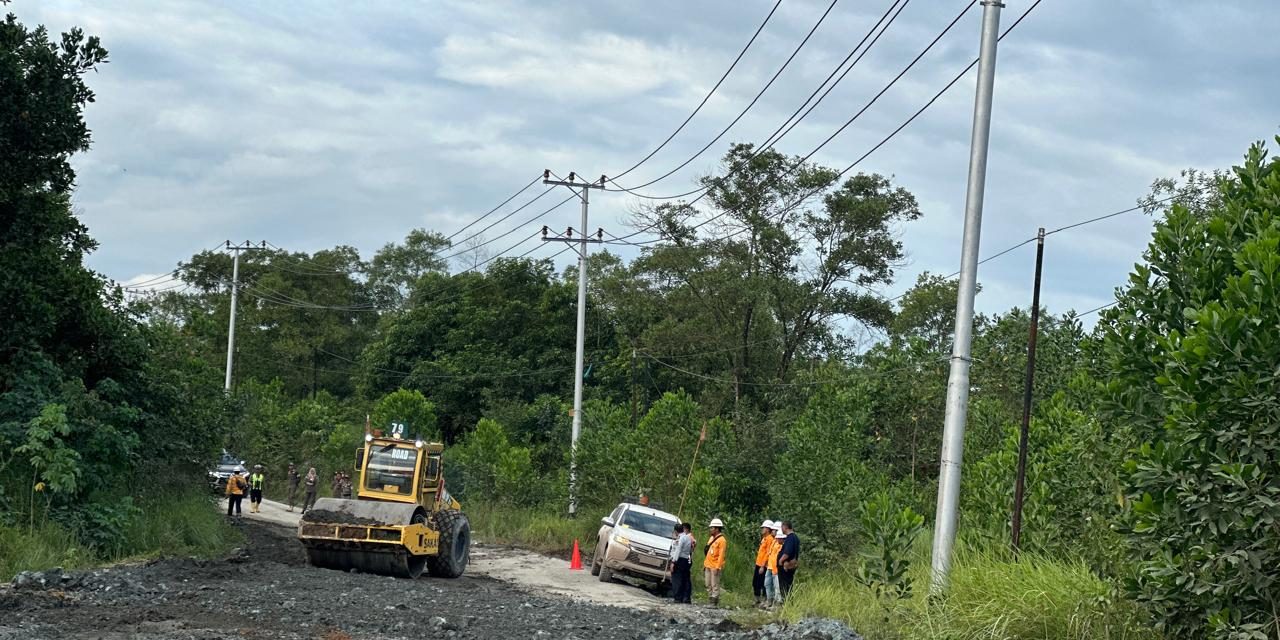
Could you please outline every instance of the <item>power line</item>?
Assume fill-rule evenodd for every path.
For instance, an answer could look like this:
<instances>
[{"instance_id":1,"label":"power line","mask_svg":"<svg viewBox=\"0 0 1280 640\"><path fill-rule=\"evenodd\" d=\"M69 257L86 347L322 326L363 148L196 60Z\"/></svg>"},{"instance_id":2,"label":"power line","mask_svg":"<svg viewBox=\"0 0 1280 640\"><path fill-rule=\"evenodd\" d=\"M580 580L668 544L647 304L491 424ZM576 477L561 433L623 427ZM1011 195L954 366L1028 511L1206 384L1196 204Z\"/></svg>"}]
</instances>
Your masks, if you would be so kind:
<instances>
[{"instance_id":1,"label":"power line","mask_svg":"<svg viewBox=\"0 0 1280 640\"><path fill-rule=\"evenodd\" d=\"M792 173L862 115L897 82L954 27L974 3L970 2L915 58L853 116L825 140L781 175L772 179L776 180ZM918 110L878 143L834 177L832 183L837 181L894 137L930 107L977 64L976 58ZM797 199L777 213L768 215L766 219L777 219L796 208L815 195L829 188L828 184L812 190ZM727 215L727 210L691 227L695 230ZM709 240L704 243L726 240L746 231L745 227L722 238ZM654 227L659 223L654 223L645 228L619 238L625 240ZM664 240L658 239L629 243L636 245L653 244ZM709 189L685 206L690 207L709 193ZM1004 32L1005 36L1021 22L1020 18ZM1036 2L1023 13L1023 18L1040 3Z\"/></svg>"},{"instance_id":2,"label":"power line","mask_svg":"<svg viewBox=\"0 0 1280 640\"><path fill-rule=\"evenodd\" d=\"M446 241L450 241L455 237L465 231L472 226L483 220L513 200L538 182L541 176L535 176L535 178L511 196L481 216L477 218L452 234L445 238Z\"/></svg>"},{"instance_id":3,"label":"power line","mask_svg":"<svg viewBox=\"0 0 1280 640\"><path fill-rule=\"evenodd\" d=\"M576 197L572 195L550 208L517 225L510 230L493 238L484 241L444 257L443 260L448 260L472 251L515 233L519 229L540 219L558 209ZM504 220L533 202L531 201L497 222ZM534 201L551 191L555 187L551 187L540 194ZM469 240L479 235L477 232L463 241Z\"/></svg>"},{"instance_id":4,"label":"power line","mask_svg":"<svg viewBox=\"0 0 1280 640\"><path fill-rule=\"evenodd\" d=\"M739 114L710 141L690 157L662 175L647 182L628 189L640 189L665 179L686 166L698 158L717 142L750 111L806 45L813 35L830 14L839 0L832 0L829 6L789 56L749 103L741 110Z\"/></svg>"},{"instance_id":5,"label":"power line","mask_svg":"<svg viewBox=\"0 0 1280 640\"><path fill-rule=\"evenodd\" d=\"M1114 306L1120 302L1118 300L1094 308L1075 315L1079 318L1087 316L1105 309Z\"/></svg>"},{"instance_id":6,"label":"power line","mask_svg":"<svg viewBox=\"0 0 1280 640\"><path fill-rule=\"evenodd\" d=\"M760 142L751 157L753 159L780 141L816 109L821 103L845 78L879 40L906 7L910 0L895 0L880 18L845 57L814 90L764 141ZM658 200L671 200L705 192L709 187L701 187L682 193L666 196L657 196L641 193L632 188L624 187L612 179L608 181L618 188L609 190L625 192L643 199ZM875 37L865 49L861 47L874 33ZM847 67L843 66L856 55L858 57ZM839 73L839 77L830 86L826 85ZM884 27L875 33L883 23ZM821 96L813 100L822 91ZM736 172L736 167L729 172Z\"/></svg>"},{"instance_id":7,"label":"power line","mask_svg":"<svg viewBox=\"0 0 1280 640\"><path fill-rule=\"evenodd\" d=\"M696 116L738 64L771 19L784 0L777 0L770 11L751 37L719 79L697 106L685 119L666 139L643 158L624 171L619 173L614 177L622 177L644 164L663 148Z\"/></svg>"}]
</instances>

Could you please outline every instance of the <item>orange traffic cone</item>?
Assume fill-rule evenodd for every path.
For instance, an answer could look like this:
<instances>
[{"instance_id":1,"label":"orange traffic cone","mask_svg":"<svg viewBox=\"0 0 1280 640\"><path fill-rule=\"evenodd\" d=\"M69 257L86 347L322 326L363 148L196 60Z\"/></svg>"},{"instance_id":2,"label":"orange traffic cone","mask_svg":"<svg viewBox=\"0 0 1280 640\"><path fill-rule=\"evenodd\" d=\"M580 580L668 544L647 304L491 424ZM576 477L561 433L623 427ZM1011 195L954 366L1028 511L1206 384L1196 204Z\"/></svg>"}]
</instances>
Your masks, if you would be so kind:
<instances>
[{"instance_id":1,"label":"orange traffic cone","mask_svg":"<svg viewBox=\"0 0 1280 640\"><path fill-rule=\"evenodd\" d=\"M574 570L579 571L583 569L578 540L575 539L572 551L570 566L570 570Z\"/></svg>"}]
</instances>

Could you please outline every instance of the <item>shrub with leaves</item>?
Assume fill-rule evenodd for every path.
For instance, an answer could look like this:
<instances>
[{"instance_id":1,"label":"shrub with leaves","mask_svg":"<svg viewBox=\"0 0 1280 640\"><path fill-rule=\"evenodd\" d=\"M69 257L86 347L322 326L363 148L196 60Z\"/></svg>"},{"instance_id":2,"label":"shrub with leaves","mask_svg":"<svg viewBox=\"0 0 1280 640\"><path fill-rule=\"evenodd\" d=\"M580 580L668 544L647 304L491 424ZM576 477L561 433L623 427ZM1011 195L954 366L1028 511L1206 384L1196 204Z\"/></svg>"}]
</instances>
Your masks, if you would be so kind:
<instances>
[{"instance_id":1,"label":"shrub with leaves","mask_svg":"<svg viewBox=\"0 0 1280 640\"><path fill-rule=\"evenodd\" d=\"M1131 275L1129 286L1103 320L1105 346L1117 376L1110 393L1120 427L1145 435L1145 441L1124 468L1132 507L1123 525L1138 555L1139 571L1131 585L1133 593L1155 613L1160 628L1170 636L1190 638L1272 638L1280 636L1280 396L1276 363L1280 361L1280 160L1266 158L1264 147L1255 144L1232 179L1218 183L1222 198L1215 209L1198 214L1176 205L1158 223L1144 264Z\"/></svg>"},{"instance_id":2,"label":"shrub with leaves","mask_svg":"<svg viewBox=\"0 0 1280 640\"><path fill-rule=\"evenodd\" d=\"M875 590L877 597L907 598L911 595L912 581L909 573L911 551L915 540L924 527L924 518L909 507L897 508L889 494L882 492L872 498L864 501L858 507L858 524L863 541L856 577L859 582Z\"/></svg>"},{"instance_id":3,"label":"shrub with leaves","mask_svg":"<svg viewBox=\"0 0 1280 640\"><path fill-rule=\"evenodd\" d=\"M505 428L494 420L481 419L475 428L460 445L452 447L447 453L448 463L455 467L451 476L460 480L454 487L460 496L489 502L522 505L537 504L544 496L547 482L535 474L532 466L530 449L512 444Z\"/></svg>"}]
</instances>

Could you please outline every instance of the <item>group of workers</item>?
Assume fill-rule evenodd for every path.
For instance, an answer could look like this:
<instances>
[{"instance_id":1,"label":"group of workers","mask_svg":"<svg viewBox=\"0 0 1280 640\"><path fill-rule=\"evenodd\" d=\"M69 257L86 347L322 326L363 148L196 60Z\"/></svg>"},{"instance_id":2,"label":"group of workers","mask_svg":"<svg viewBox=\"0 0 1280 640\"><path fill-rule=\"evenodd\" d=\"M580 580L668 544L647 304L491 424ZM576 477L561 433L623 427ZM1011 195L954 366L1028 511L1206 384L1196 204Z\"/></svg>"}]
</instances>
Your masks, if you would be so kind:
<instances>
[{"instance_id":1,"label":"group of workers","mask_svg":"<svg viewBox=\"0 0 1280 640\"><path fill-rule=\"evenodd\" d=\"M265 475L261 464L253 466L253 473L246 476L244 471L233 472L226 481L225 492L228 501L227 508L227 516L241 516L241 505L244 497L248 495L251 503L250 513L260 512L265 482ZM287 503L290 513L295 509L300 486L303 490L302 513L307 511L315 504L318 481L318 473L315 467L310 467L304 477L300 474L294 463L289 463L287 475L288 489ZM335 474L334 489L334 496L350 497L351 487L349 476L342 472Z\"/></svg>"},{"instance_id":2,"label":"group of workers","mask_svg":"<svg viewBox=\"0 0 1280 640\"><path fill-rule=\"evenodd\" d=\"M756 555L753 573L753 594L756 606L760 608L771 608L781 604L789 593L794 580L800 553L800 541L789 521L779 521L765 520L761 525L761 538Z\"/></svg>"},{"instance_id":3,"label":"group of workers","mask_svg":"<svg viewBox=\"0 0 1280 640\"><path fill-rule=\"evenodd\" d=\"M250 513L259 513L261 504L265 479L262 465L255 465L253 473L246 478L243 471L233 472L226 481L225 492L228 499L227 515L237 517L241 516L241 506L244 496L248 494L251 502Z\"/></svg>"},{"instance_id":4,"label":"group of workers","mask_svg":"<svg viewBox=\"0 0 1280 640\"><path fill-rule=\"evenodd\" d=\"M331 486L333 496L348 499L352 497L353 485L350 475L343 471L335 471Z\"/></svg>"},{"instance_id":5,"label":"group of workers","mask_svg":"<svg viewBox=\"0 0 1280 640\"><path fill-rule=\"evenodd\" d=\"M800 540L789 521L765 520L761 526L761 538L753 566L753 594L757 608L772 608L782 604L792 587L800 555ZM672 597L675 603L691 603L692 589L691 571L695 541L689 522L675 525L673 535L675 541L671 548L668 566ZM724 523L720 518L713 518L709 524L709 539L704 548L703 570L709 603L718 607L721 594L721 579L726 560L727 540L723 535Z\"/></svg>"}]
</instances>

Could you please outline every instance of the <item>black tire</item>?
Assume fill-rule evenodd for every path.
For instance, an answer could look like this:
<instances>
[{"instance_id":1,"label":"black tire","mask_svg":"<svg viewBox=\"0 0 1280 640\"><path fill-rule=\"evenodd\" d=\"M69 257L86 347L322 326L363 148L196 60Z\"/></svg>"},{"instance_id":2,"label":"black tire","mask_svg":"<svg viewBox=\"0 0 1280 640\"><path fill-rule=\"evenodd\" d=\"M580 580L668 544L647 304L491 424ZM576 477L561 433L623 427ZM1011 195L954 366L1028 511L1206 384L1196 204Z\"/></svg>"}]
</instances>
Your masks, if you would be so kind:
<instances>
[{"instance_id":1,"label":"black tire","mask_svg":"<svg viewBox=\"0 0 1280 640\"><path fill-rule=\"evenodd\" d=\"M600 572L603 562L602 546L603 542L602 540L597 546L592 558L590 574L594 576L598 576Z\"/></svg>"},{"instance_id":2,"label":"black tire","mask_svg":"<svg viewBox=\"0 0 1280 640\"><path fill-rule=\"evenodd\" d=\"M600 568L596 574L600 582L609 582L612 580L613 574L612 570L608 568L605 561L605 557L607 554L607 541L604 545L601 553Z\"/></svg>"},{"instance_id":3,"label":"black tire","mask_svg":"<svg viewBox=\"0 0 1280 640\"><path fill-rule=\"evenodd\" d=\"M454 510L442 510L432 515L432 525L439 534L439 543L437 555L430 557L427 563L427 568L430 575L435 577L456 578L462 575L469 561L470 537L469 521L462 512Z\"/></svg>"}]
</instances>

